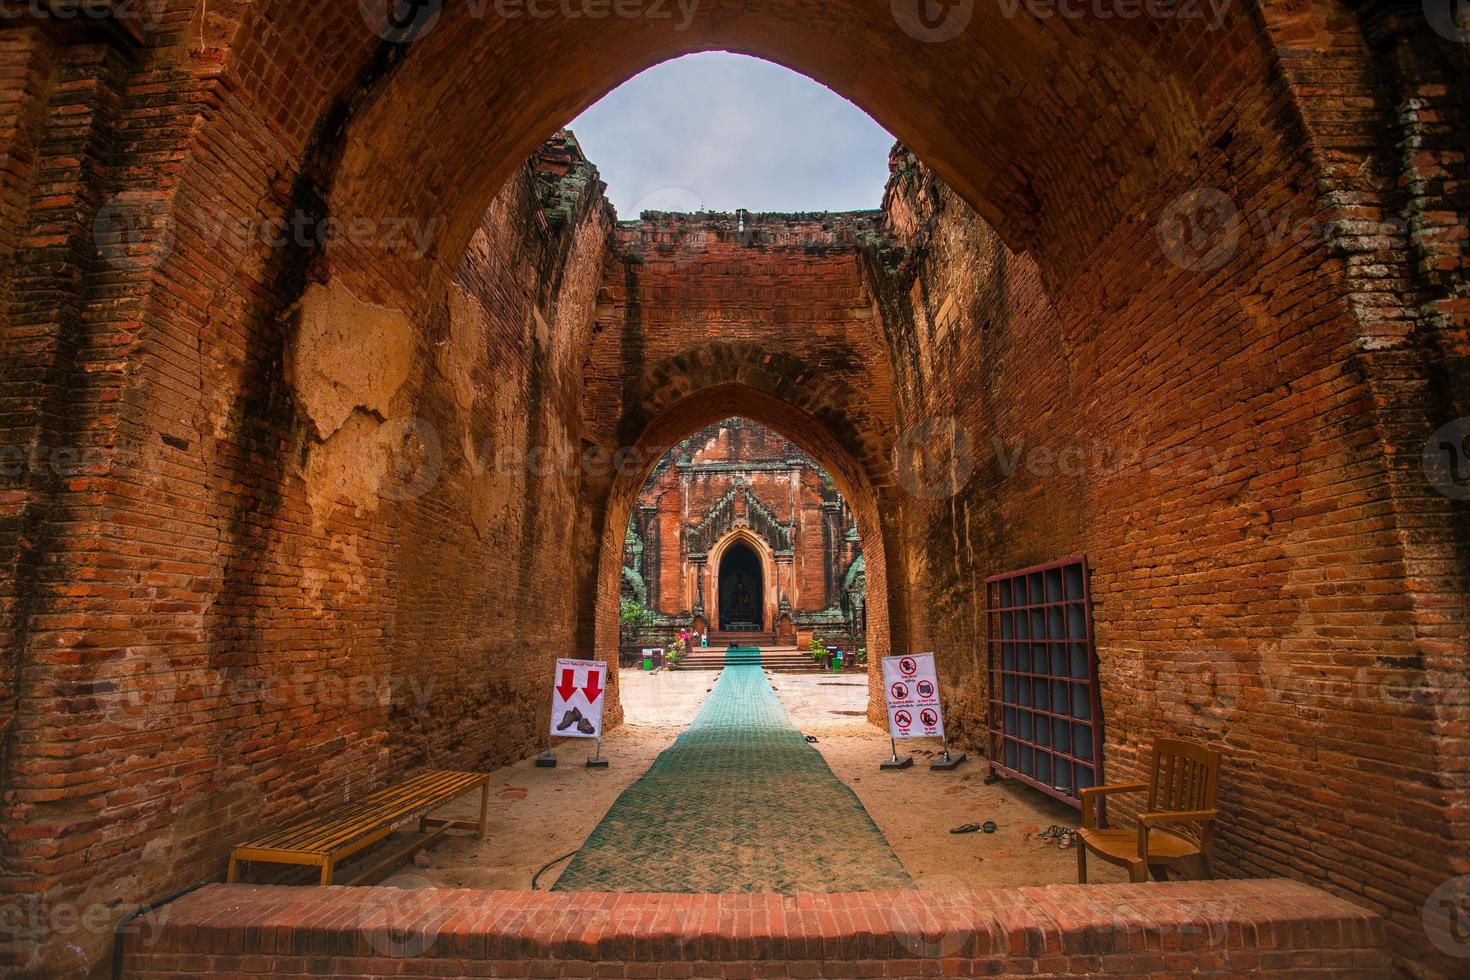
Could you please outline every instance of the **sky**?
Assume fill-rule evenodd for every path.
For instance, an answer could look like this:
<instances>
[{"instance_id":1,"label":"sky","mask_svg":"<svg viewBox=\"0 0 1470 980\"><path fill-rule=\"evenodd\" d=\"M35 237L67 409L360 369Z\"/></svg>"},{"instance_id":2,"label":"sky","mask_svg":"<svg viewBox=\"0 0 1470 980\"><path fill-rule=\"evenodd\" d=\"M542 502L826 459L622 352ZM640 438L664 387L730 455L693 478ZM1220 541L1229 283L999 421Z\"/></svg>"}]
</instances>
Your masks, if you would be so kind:
<instances>
[{"instance_id":1,"label":"sky","mask_svg":"<svg viewBox=\"0 0 1470 980\"><path fill-rule=\"evenodd\" d=\"M621 220L632 220L643 210L694 211L844 211L880 207L893 138L859 108L813 80L767 61L721 52L709 52L683 57L651 68L615 89L570 124L589 160L598 168Z\"/></svg>"}]
</instances>

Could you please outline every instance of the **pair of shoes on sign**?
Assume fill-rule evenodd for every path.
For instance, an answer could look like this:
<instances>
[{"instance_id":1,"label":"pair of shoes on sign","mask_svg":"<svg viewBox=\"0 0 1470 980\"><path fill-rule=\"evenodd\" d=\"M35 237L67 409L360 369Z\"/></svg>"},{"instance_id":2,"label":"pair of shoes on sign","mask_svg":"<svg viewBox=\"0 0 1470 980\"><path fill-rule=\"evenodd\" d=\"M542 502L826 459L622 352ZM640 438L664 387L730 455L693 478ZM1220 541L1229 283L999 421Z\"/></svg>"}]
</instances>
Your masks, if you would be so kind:
<instances>
[{"instance_id":1,"label":"pair of shoes on sign","mask_svg":"<svg viewBox=\"0 0 1470 980\"><path fill-rule=\"evenodd\" d=\"M566 711L561 722L557 727L557 731L565 731L575 724L580 734L591 735L595 729L591 722L583 716L579 708L574 707Z\"/></svg>"}]
</instances>

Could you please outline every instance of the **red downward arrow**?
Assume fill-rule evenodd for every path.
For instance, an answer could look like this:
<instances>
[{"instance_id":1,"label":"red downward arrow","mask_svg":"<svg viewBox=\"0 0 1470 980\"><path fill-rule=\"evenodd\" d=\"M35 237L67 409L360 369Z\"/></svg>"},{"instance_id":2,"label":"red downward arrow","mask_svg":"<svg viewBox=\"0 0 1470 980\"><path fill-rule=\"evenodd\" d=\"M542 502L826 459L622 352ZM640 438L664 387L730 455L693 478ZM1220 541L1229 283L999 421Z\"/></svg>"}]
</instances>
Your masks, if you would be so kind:
<instances>
[{"instance_id":1,"label":"red downward arrow","mask_svg":"<svg viewBox=\"0 0 1470 980\"><path fill-rule=\"evenodd\" d=\"M587 676L587 683L583 690L590 704L595 703L603 691L603 689L600 685L600 677L598 671L589 670Z\"/></svg>"},{"instance_id":2,"label":"red downward arrow","mask_svg":"<svg viewBox=\"0 0 1470 980\"><path fill-rule=\"evenodd\" d=\"M573 669L563 669L560 683L556 686L556 690L563 702L567 701L576 692L576 687L574 681L574 673Z\"/></svg>"}]
</instances>

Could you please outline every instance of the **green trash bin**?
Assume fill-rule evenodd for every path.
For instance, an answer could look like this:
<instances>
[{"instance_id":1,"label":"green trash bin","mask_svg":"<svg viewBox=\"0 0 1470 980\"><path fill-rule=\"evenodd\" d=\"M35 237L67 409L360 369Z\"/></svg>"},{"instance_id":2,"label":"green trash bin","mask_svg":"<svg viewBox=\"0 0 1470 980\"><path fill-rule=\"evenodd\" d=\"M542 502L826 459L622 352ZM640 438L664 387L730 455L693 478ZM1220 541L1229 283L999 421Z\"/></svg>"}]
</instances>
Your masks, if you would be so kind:
<instances>
[{"instance_id":1,"label":"green trash bin","mask_svg":"<svg viewBox=\"0 0 1470 980\"><path fill-rule=\"evenodd\" d=\"M842 668L842 656L840 652L833 654L831 661L831 669L835 672L840 672Z\"/></svg>"},{"instance_id":2,"label":"green trash bin","mask_svg":"<svg viewBox=\"0 0 1470 980\"><path fill-rule=\"evenodd\" d=\"M645 671L653 671L653 657L645 655L642 661L642 669Z\"/></svg>"}]
</instances>

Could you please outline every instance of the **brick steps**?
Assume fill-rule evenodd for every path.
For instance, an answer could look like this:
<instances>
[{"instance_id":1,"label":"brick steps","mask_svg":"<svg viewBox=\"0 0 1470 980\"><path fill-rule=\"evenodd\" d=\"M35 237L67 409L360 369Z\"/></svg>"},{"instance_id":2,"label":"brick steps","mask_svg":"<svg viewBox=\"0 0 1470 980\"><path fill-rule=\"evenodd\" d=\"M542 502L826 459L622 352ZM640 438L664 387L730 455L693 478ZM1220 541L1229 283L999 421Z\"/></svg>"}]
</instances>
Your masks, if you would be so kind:
<instances>
[{"instance_id":1,"label":"brick steps","mask_svg":"<svg viewBox=\"0 0 1470 980\"><path fill-rule=\"evenodd\" d=\"M1375 978L1391 976L1384 923L1378 915L1300 882L1273 879L1077 886L935 893L905 891L835 894L674 894L562 893L423 889L210 885L170 903L151 928L130 930L124 940L124 970L128 977L268 973L278 977L439 975L506 977L834 977L1239 975L1256 972L1276 978Z\"/></svg>"},{"instance_id":2,"label":"brick steps","mask_svg":"<svg viewBox=\"0 0 1470 980\"><path fill-rule=\"evenodd\" d=\"M809 652L800 651L793 647L761 647L761 664L764 669L774 673L819 673L823 672L813 661ZM725 652L722 646L718 651L713 646L699 649L680 662L679 670L722 670L725 665Z\"/></svg>"}]
</instances>

